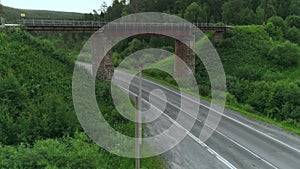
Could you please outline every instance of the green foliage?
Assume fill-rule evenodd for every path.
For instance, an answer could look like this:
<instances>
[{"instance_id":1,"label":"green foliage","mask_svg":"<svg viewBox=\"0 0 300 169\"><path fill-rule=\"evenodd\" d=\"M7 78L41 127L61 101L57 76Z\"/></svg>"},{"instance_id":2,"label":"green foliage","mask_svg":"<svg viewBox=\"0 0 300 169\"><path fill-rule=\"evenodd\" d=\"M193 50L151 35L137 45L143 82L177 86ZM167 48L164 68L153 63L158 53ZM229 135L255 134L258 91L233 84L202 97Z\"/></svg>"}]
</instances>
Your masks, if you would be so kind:
<instances>
[{"instance_id":1,"label":"green foliage","mask_svg":"<svg viewBox=\"0 0 300 169\"><path fill-rule=\"evenodd\" d=\"M200 6L195 2L192 3L187 7L185 11L184 18L190 21L190 22L197 23L203 23L207 22L207 15L204 7Z\"/></svg>"},{"instance_id":2,"label":"green foliage","mask_svg":"<svg viewBox=\"0 0 300 169\"><path fill-rule=\"evenodd\" d=\"M7 106L8 106L10 112L19 111L23 111L21 110L25 107L26 101L27 98L28 100L28 93L23 85L22 87L20 83L19 83L14 75L15 74L9 73L7 77L5 77L2 79L0 79L0 97L1 103Z\"/></svg>"},{"instance_id":3,"label":"green foliage","mask_svg":"<svg viewBox=\"0 0 300 169\"><path fill-rule=\"evenodd\" d=\"M263 8L259 6L259 7L256 8L256 13L255 11L256 17L256 23L254 24L259 24L260 25L264 23L264 9Z\"/></svg>"},{"instance_id":4,"label":"green foliage","mask_svg":"<svg viewBox=\"0 0 300 169\"><path fill-rule=\"evenodd\" d=\"M242 108L246 106L252 112L280 121L292 121L291 123L295 124L299 123L299 111L300 101L298 96L300 91L298 83L300 72L299 70L300 50L299 46L288 41L272 41L276 38L269 39L270 32L263 31L268 29L268 25L264 28L260 26L249 26L237 27L226 34L224 40L218 47L221 58L223 62L227 78L227 85L230 96L230 103L235 105L242 104ZM269 22L269 24L274 26L273 23Z\"/></svg>"},{"instance_id":5,"label":"green foliage","mask_svg":"<svg viewBox=\"0 0 300 169\"><path fill-rule=\"evenodd\" d=\"M295 27L292 27L288 29L286 34L285 37L286 39L294 43L298 43L296 44L300 45L300 31L299 29Z\"/></svg>"},{"instance_id":6,"label":"green foliage","mask_svg":"<svg viewBox=\"0 0 300 169\"><path fill-rule=\"evenodd\" d=\"M72 76L74 64L73 61L74 56L69 56L63 48L58 51L55 44L56 39L46 40L35 38L19 29L10 29L5 33L0 33L0 115L0 168L116 168L125 169L134 167L134 160L113 155L91 142L84 133L80 133L82 130L78 122L73 106L72 97ZM107 121L118 131L129 136L134 136L134 123L130 122L122 117L116 110L113 103L110 92L110 84L102 83L96 81L96 95L99 107ZM163 164L157 157L142 160L142 168L162 168Z\"/></svg>"},{"instance_id":7,"label":"green foliage","mask_svg":"<svg viewBox=\"0 0 300 169\"><path fill-rule=\"evenodd\" d=\"M290 9L290 15L300 15L300 10L299 5L300 7L300 1L298 0L291 0L290 6L289 11Z\"/></svg>"},{"instance_id":8,"label":"green foliage","mask_svg":"<svg viewBox=\"0 0 300 169\"><path fill-rule=\"evenodd\" d=\"M253 11L253 10L250 9L251 7L250 1L230 0L224 3L222 8L223 10L222 17L223 15L223 20L225 23L234 24L249 24L255 22L253 19L255 19L255 15Z\"/></svg>"},{"instance_id":9,"label":"green foliage","mask_svg":"<svg viewBox=\"0 0 300 169\"><path fill-rule=\"evenodd\" d=\"M266 33L267 31L269 35L272 39L277 40L281 40L283 36L283 33L281 28L274 25L274 24L270 22L269 21L265 27Z\"/></svg>"},{"instance_id":10,"label":"green foliage","mask_svg":"<svg viewBox=\"0 0 300 169\"><path fill-rule=\"evenodd\" d=\"M220 22L222 21L229 24L262 24L264 16L264 1L258 0L198 0L194 1L190 0L173 0L155 1L151 0L133 1L128 3L124 0L118 1L119 0L114 0L110 7L105 4L99 4L99 9L94 9L89 13L85 14L66 12L57 12L37 10L30 10L16 9L8 7L4 7L5 18L8 22L12 22L20 18L20 13L26 13L28 18L59 19L79 19L103 21L111 21L126 15L137 12L163 12L177 15L183 18L184 17L193 21L198 21L194 17L199 13L201 14L200 21ZM298 7L300 3L300 0L279 0L277 1L268 1L267 18L274 16L279 16L286 19L289 15L300 15L300 11ZM193 8L191 8L191 4L194 4ZM196 3L200 7L195 7Z\"/></svg>"},{"instance_id":11,"label":"green foliage","mask_svg":"<svg viewBox=\"0 0 300 169\"><path fill-rule=\"evenodd\" d=\"M285 21L279 16L271 16L273 17L269 18L267 22L270 23L272 23L276 28L281 30L282 32L286 32L286 26L287 28Z\"/></svg>"},{"instance_id":12,"label":"green foliage","mask_svg":"<svg viewBox=\"0 0 300 169\"><path fill-rule=\"evenodd\" d=\"M230 31L224 35L225 37L224 41L219 44L218 49L221 54L220 54L223 63L226 67L228 72L231 72L237 75L237 73L243 69L249 69L246 65L253 65L256 67L252 70L259 71L265 67L269 64L264 56L267 56L270 47L271 41L270 43L268 35L265 31L263 26L240 26ZM239 77L249 79L246 75L239 75ZM229 66L232 64L232 60L236 66ZM247 72L246 70L242 72Z\"/></svg>"},{"instance_id":13,"label":"green foliage","mask_svg":"<svg viewBox=\"0 0 300 169\"><path fill-rule=\"evenodd\" d=\"M134 159L128 159L112 155L102 150L95 144L90 141L85 134L76 132L74 138L68 137L60 139L49 139L36 141L32 147L22 144L16 147L8 146L0 146L0 168L64 168L68 169L83 168L91 169L98 168L100 169L111 168L125 169L134 167ZM154 158L149 158L142 161L142 167L147 168L162 168L162 162Z\"/></svg>"},{"instance_id":14,"label":"green foliage","mask_svg":"<svg viewBox=\"0 0 300 169\"><path fill-rule=\"evenodd\" d=\"M271 49L268 54L268 56L272 63L282 68L288 68L297 66L300 58L300 50L298 46L287 41L288 42L280 43L275 43L275 44Z\"/></svg>"},{"instance_id":15,"label":"green foliage","mask_svg":"<svg viewBox=\"0 0 300 169\"><path fill-rule=\"evenodd\" d=\"M151 46L151 48L161 48L166 50L170 52L174 52L174 40L172 38L168 37L151 37L151 39L149 41L149 46Z\"/></svg>"},{"instance_id":16,"label":"green foliage","mask_svg":"<svg viewBox=\"0 0 300 169\"><path fill-rule=\"evenodd\" d=\"M267 116L278 120L282 120L293 119L299 122L299 113L298 111L300 102L299 97L299 88L292 84L287 84L282 82L278 83L270 83L263 81L262 82L258 82L254 84L252 88L253 92L248 98L247 102L257 110Z\"/></svg>"},{"instance_id":17,"label":"green foliage","mask_svg":"<svg viewBox=\"0 0 300 169\"><path fill-rule=\"evenodd\" d=\"M300 29L300 16L292 15L290 17L289 15L286 19L286 21L289 27L295 27L299 29Z\"/></svg>"},{"instance_id":18,"label":"green foliage","mask_svg":"<svg viewBox=\"0 0 300 169\"><path fill-rule=\"evenodd\" d=\"M124 4L123 4L120 2L116 0L114 1L113 2L112 6L108 7L107 10L107 11L104 17L105 21L112 21L116 19L120 18L123 10Z\"/></svg>"},{"instance_id":19,"label":"green foliage","mask_svg":"<svg viewBox=\"0 0 300 169\"><path fill-rule=\"evenodd\" d=\"M0 105L3 106L0 116L1 122L1 133L12 132L0 138L0 142L4 144L18 144L22 142L32 143L34 140L42 138L53 138L60 137L64 135L72 135L75 130L80 128L75 114L73 110L71 94L71 85L72 77L71 75L73 63L66 58L66 56L57 54L51 42L44 40L41 41L18 29L9 29L6 34L1 33L0 40L2 42L0 53L0 64L2 68L0 72L1 81L0 82Z\"/></svg>"},{"instance_id":20,"label":"green foliage","mask_svg":"<svg viewBox=\"0 0 300 169\"><path fill-rule=\"evenodd\" d=\"M144 48L148 45L147 44L144 40L139 40L141 39L134 38L130 43L129 41L129 46L125 49L123 53L125 55L122 55L123 57L122 59L124 59L124 57L131 55L132 54L135 52Z\"/></svg>"}]
</instances>

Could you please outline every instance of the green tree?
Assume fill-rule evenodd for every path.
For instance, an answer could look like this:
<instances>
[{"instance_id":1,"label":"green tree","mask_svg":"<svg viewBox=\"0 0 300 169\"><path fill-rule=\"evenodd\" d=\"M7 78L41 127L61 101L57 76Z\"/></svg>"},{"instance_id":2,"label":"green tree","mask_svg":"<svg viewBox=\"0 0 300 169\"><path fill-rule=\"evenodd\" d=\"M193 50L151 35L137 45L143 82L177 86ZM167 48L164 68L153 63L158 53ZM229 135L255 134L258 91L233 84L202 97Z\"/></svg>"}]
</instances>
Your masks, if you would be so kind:
<instances>
[{"instance_id":1,"label":"green tree","mask_svg":"<svg viewBox=\"0 0 300 169\"><path fill-rule=\"evenodd\" d=\"M133 53L146 47L148 45L145 42L140 40L136 38L134 38L130 43L129 41L129 45L124 51L123 57L127 56L128 56ZM121 58L123 59L125 58Z\"/></svg>"},{"instance_id":2,"label":"green tree","mask_svg":"<svg viewBox=\"0 0 300 169\"><path fill-rule=\"evenodd\" d=\"M276 14L281 17L284 18L286 18L289 14L290 11L287 9L289 9L291 0L277 0L274 2L273 3L275 6L276 10Z\"/></svg>"},{"instance_id":3,"label":"green tree","mask_svg":"<svg viewBox=\"0 0 300 169\"><path fill-rule=\"evenodd\" d=\"M254 23L255 21L254 13L252 9L251 11L251 4L249 0L244 1L236 0L230 0L226 2L225 2L222 7L223 12L222 13L223 20L225 23L232 24L247 24ZM245 19L247 20L244 20Z\"/></svg>"},{"instance_id":4,"label":"green tree","mask_svg":"<svg viewBox=\"0 0 300 169\"><path fill-rule=\"evenodd\" d=\"M285 36L286 39L290 40L290 41L298 44L299 46L300 44L300 31L299 29L295 27L290 27L292 28L289 28Z\"/></svg>"},{"instance_id":5,"label":"green tree","mask_svg":"<svg viewBox=\"0 0 300 169\"><path fill-rule=\"evenodd\" d=\"M198 23L196 22L200 23L203 22L207 22L207 15L205 9L205 7L200 6L195 2L192 3L187 7L185 11L184 18L190 21L191 22Z\"/></svg>"},{"instance_id":6,"label":"green tree","mask_svg":"<svg viewBox=\"0 0 300 169\"><path fill-rule=\"evenodd\" d=\"M293 27L293 26L299 29L300 29L300 16L292 15L290 17L289 15L286 19L286 21L289 27Z\"/></svg>"},{"instance_id":7,"label":"green tree","mask_svg":"<svg viewBox=\"0 0 300 169\"><path fill-rule=\"evenodd\" d=\"M105 19L105 21L112 21L121 17L123 10L124 5L120 2L118 0L114 0L112 6L108 7L104 17Z\"/></svg>"},{"instance_id":8,"label":"green tree","mask_svg":"<svg viewBox=\"0 0 300 169\"><path fill-rule=\"evenodd\" d=\"M271 23L277 28L275 29L279 29L284 33L286 32L287 26L284 20L279 16L271 16L273 17L269 18L267 22L270 23Z\"/></svg>"},{"instance_id":9,"label":"green tree","mask_svg":"<svg viewBox=\"0 0 300 169\"><path fill-rule=\"evenodd\" d=\"M283 37L283 33L280 27L275 26L273 23L269 22L265 27L266 33L267 31L269 35L272 39L277 40L281 40Z\"/></svg>"},{"instance_id":10,"label":"green tree","mask_svg":"<svg viewBox=\"0 0 300 169\"><path fill-rule=\"evenodd\" d=\"M191 0L176 0L175 3L175 10L176 14L183 18L185 13L185 11L187 7L191 2L188 2Z\"/></svg>"},{"instance_id":11,"label":"green tree","mask_svg":"<svg viewBox=\"0 0 300 169\"><path fill-rule=\"evenodd\" d=\"M300 7L299 9L300 5L300 0L291 0L291 3L289 8L287 8L291 11L290 12L289 11L290 15L300 15Z\"/></svg>"},{"instance_id":12,"label":"green tree","mask_svg":"<svg viewBox=\"0 0 300 169\"><path fill-rule=\"evenodd\" d=\"M256 17L256 24L263 24L264 22L264 9L259 6L259 7L256 8L256 13L255 11Z\"/></svg>"},{"instance_id":13,"label":"green tree","mask_svg":"<svg viewBox=\"0 0 300 169\"><path fill-rule=\"evenodd\" d=\"M262 5L262 0L251 0L251 2L252 8L251 8L253 11L258 10L256 9Z\"/></svg>"},{"instance_id":14,"label":"green tree","mask_svg":"<svg viewBox=\"0 0 300 169\"><path fill-rule=\"evenodd\" d=\"M252 24L256 22L256 16L252 9L251 9L247 7L248 8L246 8L240 12L240 20L242 24Z\"/></svg>"},{"instance_id":15,"label":"green tree","mask_svg":"<svg viewBox=\"0 0 300 169\"><path fill-rule=\"evenodd\" d=\"M212 18L214 19L212 20L217 22L222 21L222 6L225 1L226 0L203 0L201 4L207 4L207 8L208 18ZM209 19L211 20L213 19ZM213 21L209 21L211 22Z\"/></svg>"}]
</instances>

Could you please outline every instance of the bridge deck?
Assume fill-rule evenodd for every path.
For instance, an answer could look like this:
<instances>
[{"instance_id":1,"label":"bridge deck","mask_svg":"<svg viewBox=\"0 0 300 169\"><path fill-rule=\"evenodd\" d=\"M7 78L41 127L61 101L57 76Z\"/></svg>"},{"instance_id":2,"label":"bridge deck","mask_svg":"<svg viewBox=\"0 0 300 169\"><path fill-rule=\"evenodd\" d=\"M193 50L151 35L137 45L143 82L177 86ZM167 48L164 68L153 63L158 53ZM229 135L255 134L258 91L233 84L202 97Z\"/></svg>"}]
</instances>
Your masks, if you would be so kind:
<instances>
[{"instance_id":1,"label":"bridge deck","mask_svg":"<svg viewBox=\"0 0 300 169\"><path fill-rule=\"evenodd\" d=\"M20 24L25 27L26 30L31 31L71 31L90 32L94 32L106 25L108 29L122 30L143 29L141 30L148 29L172 30L177 29L189 29L198 28L203 31L212 31L223 32L233 28L224 24L204 23L193 23L194 27L191 26L191 24L181 23L128 23L130 22L111 23L95 21L90 21L68 20L40 20L28 19L24 19L19 21Z\"/></svg>"}]
</instances>

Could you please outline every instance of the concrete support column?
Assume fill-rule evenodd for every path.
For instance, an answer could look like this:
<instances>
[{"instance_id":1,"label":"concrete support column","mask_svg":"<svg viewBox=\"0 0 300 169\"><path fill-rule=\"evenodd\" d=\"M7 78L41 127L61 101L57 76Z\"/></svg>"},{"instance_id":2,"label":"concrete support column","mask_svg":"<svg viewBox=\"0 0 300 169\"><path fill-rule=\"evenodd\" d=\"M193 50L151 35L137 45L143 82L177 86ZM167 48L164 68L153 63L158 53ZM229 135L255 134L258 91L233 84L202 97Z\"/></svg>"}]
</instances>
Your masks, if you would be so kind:
<instances>
[{"instance_id":1,"label":"concrete support column","mask_svg":"<svg viewBox=\"0 0 300 169\"><path fill-rule=\"evenodd\" d=\"M181 60L185 62L188 67L189 67L194 74L195 70L195 55L192 49L185 44L180 41L176 40L175 45L175 54L178 56L176 57L175 56L174 65L174 76L179 78L184 77L186 77L188 74L188 69L182 64L183 63L178 61L180 57ZM189 40L188 42L193 49L195 44L194 40Z\"/></svg>"},{"instance_id":2,"label":"concrete support column","mask_svg":"<svg viewBox=\"0 0 300 169\"><path fill-rule=\"evenodd\" d=\"M110 47L105 49L105 47L103 43L100 42L98 38L94 38L92 42L92 47L93 67L92 65L93 73L97 79L103 81L109 81L111 80L114 73L113 54L113 52L111 48ZM101 58L100 57L102 56L105 55L101 62L100 63ZM106 54L105 51L108 51ZM98 70L97 68L98 66Z\"/></svg>"},{"instance_id":3,"label":"concrete support column","mask_svg":"<svg viewBox=\"0 0 300 169\"><path fill-rule=\"evenodd\" d=\"M213 36L213 40L216 42L224 40L223 39L224 32L223 31L221 32L216 31Z\"/></svg>"}]
</instances>

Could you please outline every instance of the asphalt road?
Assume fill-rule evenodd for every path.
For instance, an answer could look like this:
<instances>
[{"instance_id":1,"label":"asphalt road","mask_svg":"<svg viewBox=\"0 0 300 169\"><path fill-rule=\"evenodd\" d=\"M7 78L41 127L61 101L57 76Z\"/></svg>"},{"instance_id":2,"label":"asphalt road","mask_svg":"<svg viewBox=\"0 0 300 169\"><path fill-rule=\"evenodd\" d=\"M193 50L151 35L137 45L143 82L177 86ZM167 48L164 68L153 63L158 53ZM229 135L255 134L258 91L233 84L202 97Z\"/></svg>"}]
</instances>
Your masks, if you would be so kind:
<instances>
[{"instance_id":1,"label":"asphalt road","mask_svg":"<svg viewBox=\"0 0 300 169\"><path fill-rule=\"evenodd\" d=\"M199 113L196 121L192 129L188 132L188 136L179 144L171 150L164 154L171 168L240 168L244 169L261 168L300 169L300 137L288 133L277 127L272 125L250 119L243 116L236 112L226 109L216 131L212 135L210 138L203 143L198 137L208 113L210 102L205 101L195 102L195 98L189 95L185 95L181 98L178 91L152 81L143 78L142 87L143 85L143 98L147 103L149 100L149 93L155 89L159 89L164 92L168 100L168 102L162 116L158 119L148 124L147 131L148 135L155 135L170 127L172 119L176 121L179 111L180 103L183 102L191 107L199 106ZM121 88L129 87L130 92L134 93L138 93L138 78L133 79L129 85L126 81L133 75L123 72L117 72L116 81ZM157 97L152 102L157 107L161 107L162 101ZM188 110L185 110L186 118L187 123L194 117L190 115ZM89 69L90 65L80 64ZM184 128L185 124L179 124Z\"/></svg>"},{"instance_id":2,"label":"asphalt road","mask_svg":"<svg viewBox=\"0 0 300 169\"><path fill-rule=\"evenodd\" d=\"M236 112L226 109L217 129L209 139L205 143L207 147L215 152L218 156L222 158L223 167L226 166L229 168L241 168L245 169L252 168L271 168L294 169L300 168L300 141L299 137L290 134L274 126L251 120L240 115ZM199 137L200 132L203 127L203 122L207 116L210 103L202 100L200 103L193 102L194 98L192 96L186 95L182 99L176 90L170 88L146 79L143 79L142 85L143 87L143 97L147 102L149 99L149 92L155 89L159 89L163 91L168 99L168 103L164 111L166 115L174 120L177 118L179 111L180 103L191 104L190 107L199 106L199 114L195 123L188 137ZM116 81L122 87L128 86L125 81L132 75L122 72L118 72L120 76L117 76ZM198 156L194 144L198 142L195 138L193 143L189 138L190 146L186 145L184 146L185 152L190 151L194 158ZM131 81L129 90L134 93L138 93L138 79L136 78ZM199 165L192 165L193 161L189 161L190 165L183 168L193 168L197 166L201 168ZM157 96L154 102L158 105L162 102ZM187 120L192 117L188 114L188 110L185 110ZM162 127L156 124L155 126L161 129L167 129L167 126ZM220 168L220 164L215 162L216 166L214 168ZM203 158L202 152L199 152L199 158ZM207 166L202 168L211 168L211 163L209 167ZM212 154L207 151L207 155Z\"/></svg>"}]
</instances>

